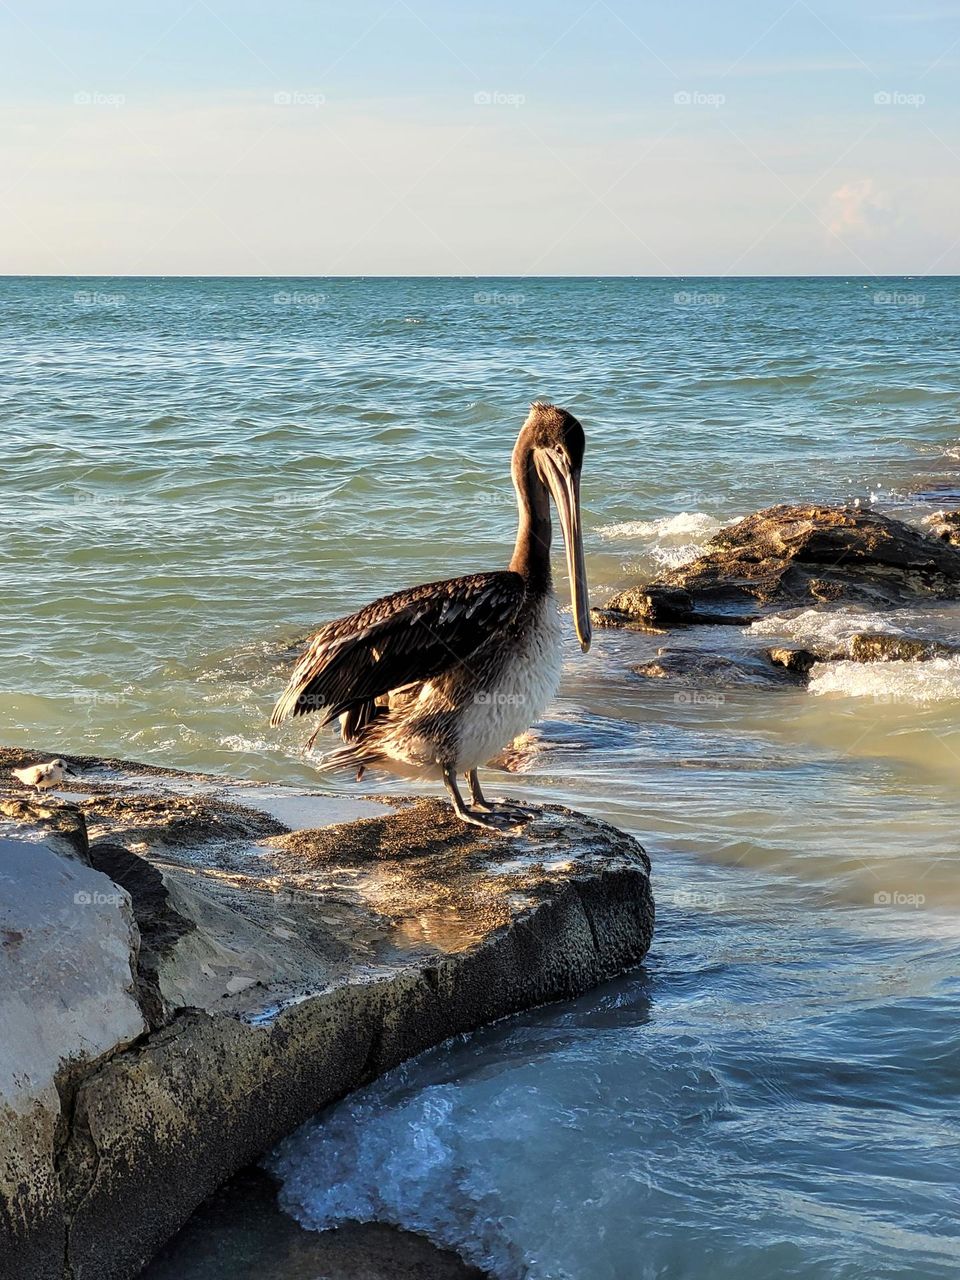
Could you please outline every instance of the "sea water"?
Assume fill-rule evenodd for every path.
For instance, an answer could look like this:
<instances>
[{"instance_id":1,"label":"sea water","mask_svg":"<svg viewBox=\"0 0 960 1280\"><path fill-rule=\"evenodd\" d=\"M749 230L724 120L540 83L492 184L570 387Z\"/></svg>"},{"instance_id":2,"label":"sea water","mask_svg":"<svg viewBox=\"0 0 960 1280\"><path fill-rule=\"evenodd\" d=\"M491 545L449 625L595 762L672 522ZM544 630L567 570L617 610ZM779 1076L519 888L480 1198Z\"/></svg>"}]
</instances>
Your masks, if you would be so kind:
<instances>
[{"instance_id":1,"label":"sea water","mask_svg":"<svg viewBox=\"0 0 960 1280\"><path fill-rule=\"evenodd\" d=\"M314 626L399 586L506 564L515 528L509 453L530 401L546 397L573 410L588 432L582 500L593 599L691 558L722 525L775 501L862 501L910 520L960 501L960 285L954 280L12 279L0 280L0 592L7 606L0 638L0 741L68 753L113 754L267 780L316 784L300 723L266 727L296 642ZM285 1209L312 1228L368 1217L420 1229L506 1280L949 1277L959 1273L960 943L960 662L822 665L805 688L684 688L629 672L672 642L737 655L783 639L841 647L858 630L895 629L957 639L959 610L947 605L881 615L790 610L751 628L711 628L665 637L601 631L585 657L569 631L563 688L516 775L489 779L487 791L571 804L633 831L653 857L658 933L644 969L577 1002L532 1013L433 1051L336 1106L273 1153Z\"/></svg>"}]
</instances>

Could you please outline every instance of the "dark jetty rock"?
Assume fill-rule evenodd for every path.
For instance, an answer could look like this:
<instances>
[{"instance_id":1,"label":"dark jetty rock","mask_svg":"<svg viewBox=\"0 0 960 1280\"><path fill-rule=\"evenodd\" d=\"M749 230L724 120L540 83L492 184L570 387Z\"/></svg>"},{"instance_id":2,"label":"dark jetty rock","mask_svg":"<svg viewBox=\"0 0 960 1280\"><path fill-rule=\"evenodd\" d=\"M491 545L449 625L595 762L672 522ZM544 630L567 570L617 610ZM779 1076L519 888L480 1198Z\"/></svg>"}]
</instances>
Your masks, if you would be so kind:
<instances>
[{"instance_id":1,"label":"dark jetty rock","mask_svg":"<svg viewBox=\"0 0 960 1280\"><path fill-rule=\"evenodd\" d=\"M548 1001L573 998L643 960L654 930L648 856L630 835L557 806L543 806L517 839L465 827L436 799L385 801L180 772L61 753L0 749L0 1280L130 1280L223 1182L320 1109L411 1056L452 1036ZM80 774L65 790L36 797L10 777L10 770L60 753ZM331 1261L349 1242L357 1259L372 1247L370 1234L338 1237L320 1268L332 1280L352 1273Z\"/></svg>"},{"instance_id":2,"label":"dark jetty rock","mask_svg":"<svg viewBox=\"0 0 960 1280\"><path fill-rule=\"evenodd\" d=\"M606 626L636 620L658 627L695 623L745 623L772 609L827 604L854 604L874 608L894 607L934 598L960 599L960 548L872 510L849 506L781 505L762 510L717 533L700 557L667 573L645 586L631 588L613 597L603 612Z\"/></svg>"}]
</instances>

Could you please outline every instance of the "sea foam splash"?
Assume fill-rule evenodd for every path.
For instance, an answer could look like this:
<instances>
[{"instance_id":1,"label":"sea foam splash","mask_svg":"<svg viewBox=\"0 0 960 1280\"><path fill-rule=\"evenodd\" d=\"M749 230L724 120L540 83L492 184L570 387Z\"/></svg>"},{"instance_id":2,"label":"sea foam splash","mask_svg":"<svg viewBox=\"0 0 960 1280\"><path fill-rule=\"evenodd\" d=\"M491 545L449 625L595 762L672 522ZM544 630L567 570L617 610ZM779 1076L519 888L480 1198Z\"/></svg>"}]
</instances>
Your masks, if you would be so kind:
<instances>
[{"instance_id":1,"label":"sea foam splash","mask_svg":"<svg viewBox=\"0 0 960 1280\"><path fill-rule=\"evenodd\" d=\"M519 1280L528 1275L530 1259L513 1239L504 1217L510 1189L499 1184L502 1167L480 1159L471 1147L489 1145L495 1133L491 1118L478 1109L471 1118L462 1114L463 1092L456 1084L439 1084L414 1091L401 1103L389 1106L392 1072L377 1087L354 1096L326 1113L322 1124L311 1122L281 1144L269 1160L269 1167L281 1181L279 1204L309 1230L327 1230L347 1221L383 1221L422 1233L442 1247L457 1249L468 1262L491 1270L502 1280ZM511 1111L511 1131L535 1128L535 1112L525 1097L517 1097ZM509 1100L503 1095L495 1101L498 1110Z\"/></svg>"},{"instance_id":2,"label":"sea foam splash","mask_svg":"<svg viewBox=\"0 0 960 1280\"><path fill-rule=\"evenodd\" d=\"M810 693L817 695L830 694L874 699L877 703L922 705L940 701L960 699L960 655L922 660L866 663L844 660L816 664L811 670L808 687Z\"/></svg>"},{"instance_id":3,"label":"sea foam splash","mask_svg":"<svg viewBox=\"0 0 960 1280\"><path fill-rule=\"evenodd\" d=\"M615 523L599 527L596 532L606 540L641 538L688 538L709 539L722 528L724 522L705 513L697 512L692 513L682 512L673 516L667 516L650 521L630 521Z\"/></svg>"},{"instance_id":4,"label":"sea foam splash","mask_svg":"<svg viewBox=\"0 0 960 1280\"><path fill-rule=\"evenodd\" d=\"M662 517L651 521L635 520L600 526L596 531L605 541L646 540L655 543L648 551L655 562L665 568L674 568L689 562L701 555L710 539L724 527L725 522L703 512L683 513Z\"/></svg>"},{"instance_id":5,"label":"sea foam splash","mask_svg":"<svg viewBox=\"0 0 960 1280\"><path fill-rule=\"evenodd\" d=\"M819 650L846 648L854 635L866 633L902 634L905 625L915 630L916 616L903 611L884 614L877 612L857 612L842 610L826 611L809 608L795 613L773 614L753 622L746 630L753 635L781 637Z\"/></svg>"}]
</instances>

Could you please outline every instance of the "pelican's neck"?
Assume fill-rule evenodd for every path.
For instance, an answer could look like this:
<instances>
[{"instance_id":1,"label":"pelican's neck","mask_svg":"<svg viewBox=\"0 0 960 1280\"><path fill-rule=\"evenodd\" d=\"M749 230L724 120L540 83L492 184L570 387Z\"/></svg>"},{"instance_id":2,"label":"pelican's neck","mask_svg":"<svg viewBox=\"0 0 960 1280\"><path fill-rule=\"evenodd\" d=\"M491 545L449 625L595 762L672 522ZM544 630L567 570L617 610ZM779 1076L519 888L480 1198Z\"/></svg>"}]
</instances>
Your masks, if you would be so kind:
<instances>
[{"instance_id":1,"label":"pelican's neck","mask_svg":"<svg viewBox=\"0 0 960 1280\"><path fill-rule=\"evenodd\" d=\"M550 549L552 533L548 491L535 469L531 450L518 448L514 453L512 464L512 476L517 496L519 515L518 529L514 551L509 568L525 577L530 588L547 590L551 583Z\"/></svg>"}]
</instances>

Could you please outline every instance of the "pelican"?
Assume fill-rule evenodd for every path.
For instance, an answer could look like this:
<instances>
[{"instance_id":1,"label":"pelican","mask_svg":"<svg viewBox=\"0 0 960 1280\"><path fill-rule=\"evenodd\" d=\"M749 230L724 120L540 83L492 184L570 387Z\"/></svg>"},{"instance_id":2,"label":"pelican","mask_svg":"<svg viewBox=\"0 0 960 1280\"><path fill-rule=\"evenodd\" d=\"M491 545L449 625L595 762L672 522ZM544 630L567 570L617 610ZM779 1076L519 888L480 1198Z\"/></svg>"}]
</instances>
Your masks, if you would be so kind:
<instances>
[{"instance_id":1,"label":"pelican","mask_svg":"<svg viewBox=\"0 0 960 1280\"><path fill-rule=\"evenodd\" d=\"M58 758L38 765L11 770L12 774L25 786L34 787L37 793L58 786L65 776L75 776L62 759Z\"/></svg>"},{"instance_id":2,"label":"pelican","mask_svg":"<svg viewBox=\"0 0 960 1280\"><path fill-rule=\"evenodd\" d=\"M407 777L442 779L456 814L464 823L504 831L533 816L530 810L506 803L491 805L484 797L476 771L542 715L559 688L562 628L551 576L551 494L556 505L564 538L575 630L584 653L590 646L591 630L580 512L580 476L585 443L582 424L565 409L539 402L533 404L512 453L512 477L520 513L514 553L507 569L434 582L384 596L352 614L326 624L312 638L273 711L270 725L279 726L287 717L322 711L321 728L339 718L343 745L321 759L319 770L351 769L359 779L367 768L387 769ZM466 804L456 783L461 774L469 785L470 803Z\"/></svg>"}]
</instances>

